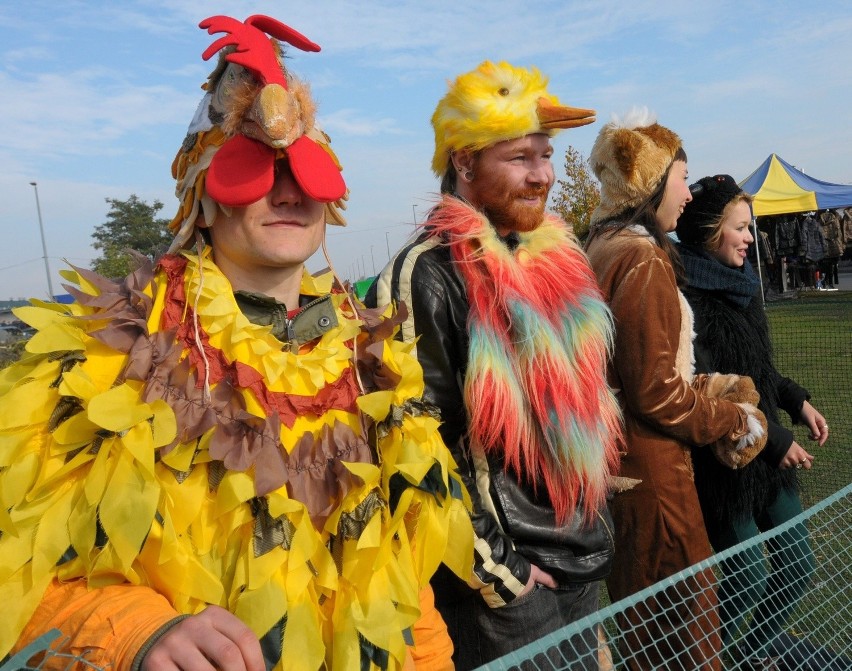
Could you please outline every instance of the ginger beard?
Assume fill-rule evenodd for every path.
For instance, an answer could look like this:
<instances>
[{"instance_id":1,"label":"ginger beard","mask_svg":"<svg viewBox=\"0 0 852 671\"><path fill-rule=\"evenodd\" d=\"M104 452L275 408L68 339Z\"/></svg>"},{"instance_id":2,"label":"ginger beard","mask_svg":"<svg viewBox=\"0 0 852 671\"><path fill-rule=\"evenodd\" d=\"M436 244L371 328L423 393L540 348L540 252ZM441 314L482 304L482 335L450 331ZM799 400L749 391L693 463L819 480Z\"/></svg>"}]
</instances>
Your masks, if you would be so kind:
<instances>
[{"instance_id":1,"label":"ginger beard","mask_svg":"<svg viewBox=\"0 0 852 671\"><path fill-rule=\"evenodd\" d=\"M539 227L543 220L549 186L545 184L535 184L522 189L514 189L506 176L489 176L482 180L477 174L470 184L475 193L477 205L496 228L503 228L519 232L529 232ZM523 199L539 197L538 205L526 203Z\"/></svg>"}]
</instances>

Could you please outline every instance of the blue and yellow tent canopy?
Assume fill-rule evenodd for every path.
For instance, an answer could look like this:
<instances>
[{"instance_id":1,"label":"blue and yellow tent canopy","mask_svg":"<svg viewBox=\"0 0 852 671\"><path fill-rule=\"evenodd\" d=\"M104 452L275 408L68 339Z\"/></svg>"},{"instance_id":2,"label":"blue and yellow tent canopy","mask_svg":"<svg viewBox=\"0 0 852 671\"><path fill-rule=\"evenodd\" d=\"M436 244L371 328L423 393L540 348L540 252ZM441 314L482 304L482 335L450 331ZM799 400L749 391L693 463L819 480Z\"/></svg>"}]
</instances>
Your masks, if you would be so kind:
<instances>
[{"instance_id":1,"label":"blue and yellow tent canopy","mask_svg":"<svg viewBox=\"0 0 852 671\"><path fill-rule=\"evenodd\" d=\"M740 187L754 197L753 212L755 216L801 212L848 207L852 206L852 186L825 182L808 176L773 153L748 177L740 183Z\"/></svg>"}]
</instances>

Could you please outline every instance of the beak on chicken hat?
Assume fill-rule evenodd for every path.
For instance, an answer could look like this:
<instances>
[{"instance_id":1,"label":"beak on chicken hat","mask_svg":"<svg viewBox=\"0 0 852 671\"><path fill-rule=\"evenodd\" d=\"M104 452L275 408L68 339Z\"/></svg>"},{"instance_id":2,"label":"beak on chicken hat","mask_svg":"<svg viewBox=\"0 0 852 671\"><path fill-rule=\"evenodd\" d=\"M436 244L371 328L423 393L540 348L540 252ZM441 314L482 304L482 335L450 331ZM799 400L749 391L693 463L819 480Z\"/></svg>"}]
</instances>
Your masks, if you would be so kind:
<instances>
[{"instance_id":1,"label":"beak on chicken hat","mask_svg":"<svg viewBox=\"0 0 852 671\"><path fill-rule=\"evenodd\" d=\"M280 40L304 51L320 51L319 46L285 24L264 15L254 15L242 22L226 16L212 16L198 24L210 33L227 33L211 44L201 55L206 60L219 51L218 64L203 87L206 91L172 167L180 209L170 226L177 235L171 250L182 247L190 240L203 201L205 218L215 217L216 205L235 207L248 205L266 195L274 185L275 161L286 156L294 177L306 195L325 204L328 223L345 224L339 210L344 208L347 191L339 163L330 146L330 139L315 122L315 105L307 85L283 67Z\"/></svg>"}]
</instances>

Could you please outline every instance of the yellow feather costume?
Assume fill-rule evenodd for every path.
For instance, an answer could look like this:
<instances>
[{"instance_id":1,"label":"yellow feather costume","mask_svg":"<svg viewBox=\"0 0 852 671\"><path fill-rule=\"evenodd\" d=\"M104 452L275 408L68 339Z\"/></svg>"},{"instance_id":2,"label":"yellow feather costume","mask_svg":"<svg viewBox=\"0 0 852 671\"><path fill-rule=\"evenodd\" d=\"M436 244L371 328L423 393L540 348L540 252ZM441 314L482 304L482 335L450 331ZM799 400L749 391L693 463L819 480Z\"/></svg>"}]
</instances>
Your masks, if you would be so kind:
<instances>
[{"instance_id":1,"label":"yellow feather costume","mask_svg":"<svg viewBox=\"0 0 852 671\"><path fill-rule=\"evenodd\" d=\"M52 581L87 580L90 589L124 584L149 586L164 596L178 613L196 613L213 603L230 609L262 638L277 635L284 650L275 669L333 668L398 668L404 661L407 635L418 616L418 593L442 560L464 576L472 564L472 532L455 466L439 435L437 420L417 402L423 389L422 372L406 345L391 338L397 321L361 308L355 315L344 293L331 293L338 324L302 351L286 351L266 327L251 324L238 309L230 284L208 257L167 256L154 272L148 265L116 285L84 270L66 275L79 286L72 306L38 302L18 310L18 316L37 329L22 360L0 374L0 597L7 610L0 620L0 659L11 649ZM331 292L331 278L304 275L301 293L320 297Z\"/></svg>"}]
</instances>

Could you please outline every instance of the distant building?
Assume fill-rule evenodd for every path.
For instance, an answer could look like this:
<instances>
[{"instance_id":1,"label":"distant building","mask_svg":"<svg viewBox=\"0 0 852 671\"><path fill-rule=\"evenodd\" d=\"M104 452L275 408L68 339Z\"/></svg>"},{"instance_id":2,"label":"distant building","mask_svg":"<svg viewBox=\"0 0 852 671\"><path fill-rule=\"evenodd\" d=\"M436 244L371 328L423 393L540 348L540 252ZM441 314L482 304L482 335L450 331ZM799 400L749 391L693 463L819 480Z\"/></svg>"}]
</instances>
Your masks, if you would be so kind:
<instances>
[{"instance_id":1,"label":"distant building","mask_svg":"<svg viewBox=\"0 0 852 671\"><path fill-rule=\"evenodd\" d=\"M0 325L12 324L20 321L16 317L12 312L12 309L18 307L28 305L30 301L24 300L10 300L8 301L0 301Z\"/></svg>"}]
</instances>

